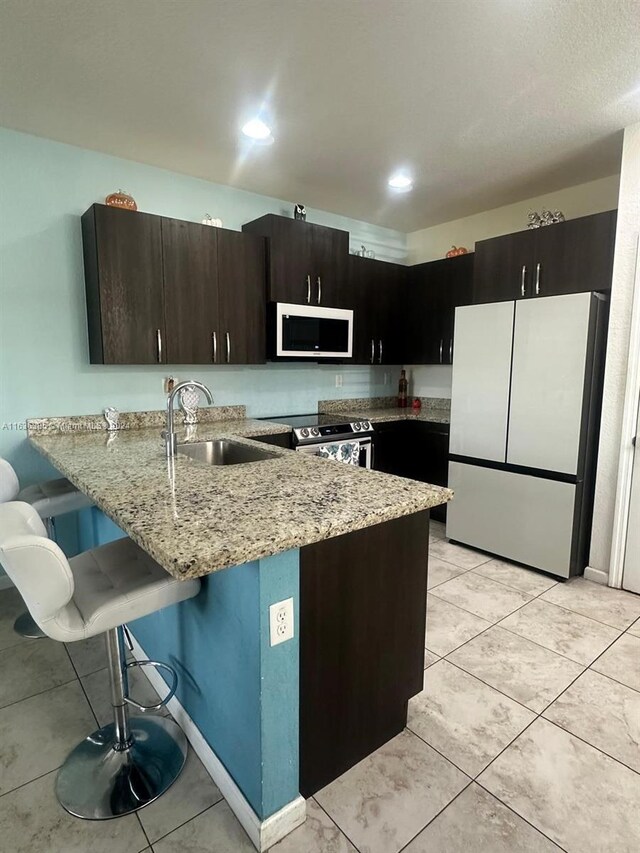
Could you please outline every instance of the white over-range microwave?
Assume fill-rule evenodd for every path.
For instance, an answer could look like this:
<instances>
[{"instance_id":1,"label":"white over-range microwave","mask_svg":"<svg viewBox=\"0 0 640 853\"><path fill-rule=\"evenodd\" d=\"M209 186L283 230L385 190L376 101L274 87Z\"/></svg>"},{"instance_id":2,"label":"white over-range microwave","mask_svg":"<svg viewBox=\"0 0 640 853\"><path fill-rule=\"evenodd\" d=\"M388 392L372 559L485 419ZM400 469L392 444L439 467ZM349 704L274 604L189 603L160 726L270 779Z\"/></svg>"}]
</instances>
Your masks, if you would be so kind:
<instances>
[{"instance_id":1,"label":"white over-range microwave","mask_svg":"<svg viewBox=\"0 0 640 853\"><path fill-rule=\"evenodd\" d=\"M286 303L270 303L268 314L268 358L289 360L300 359L319 360L326 359L330 360L351 358L353 354L353 310Z\"/></svg>"}]
</instances>

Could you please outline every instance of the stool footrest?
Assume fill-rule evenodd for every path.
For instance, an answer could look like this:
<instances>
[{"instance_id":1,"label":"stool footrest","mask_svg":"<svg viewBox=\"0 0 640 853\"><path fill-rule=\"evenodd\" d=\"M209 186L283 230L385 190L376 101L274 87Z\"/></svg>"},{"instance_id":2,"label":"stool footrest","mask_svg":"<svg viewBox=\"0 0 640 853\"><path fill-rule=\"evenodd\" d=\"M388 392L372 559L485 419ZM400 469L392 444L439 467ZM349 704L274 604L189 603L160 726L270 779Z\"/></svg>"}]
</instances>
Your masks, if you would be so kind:
<instances>
[{"instance_id":1,"label":"stool footrest","mask_svg":"<svg viewBox=\"0 0 640 853\"><path fill-rule=\"evenodd\" d=\"M176 692L178 681L178 674L174 668L163 662L147 660L148 661L131 661L126 664L126 668L151 666L155 668L164 670L171 675L171 684L168 694L156 704L147 706L138 703L134 700L127 696L124 697L125 702L141 713L152 713L160 710L167 705Z\"/></svg>"}]
</instances>

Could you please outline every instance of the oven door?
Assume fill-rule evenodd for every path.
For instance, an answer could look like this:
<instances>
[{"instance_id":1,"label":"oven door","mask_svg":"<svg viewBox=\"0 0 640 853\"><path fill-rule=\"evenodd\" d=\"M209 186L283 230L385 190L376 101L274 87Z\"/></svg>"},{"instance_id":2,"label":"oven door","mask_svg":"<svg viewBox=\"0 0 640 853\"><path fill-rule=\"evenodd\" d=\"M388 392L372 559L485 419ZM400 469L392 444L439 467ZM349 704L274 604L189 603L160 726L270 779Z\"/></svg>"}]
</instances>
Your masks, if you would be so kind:
<instances>
[{"instance_id":1,"label":"oven door","mask_svg":"<svg viewBox=\"0 0 640 853\"><path fill-rule=\"evenodd\" d=\"M371 437L360 438L341 441L328 441L310 445L296 446L296 451L313 455L317 455L321 447L327 447L333 445L356 444L359 446L359 466L365 468L371 468L373 460L373 447Z\"/></svg>"},{"instance_id":2,"label":"oven door","mask_svg":"<svg viewBox=\"0 0 640 853\"><path fill-rule=\"evenodd\" d=\"M275 352L270 353L273 358L306 358L316 360L324 358L330 359L351 358L353 351L353 310L284 303L275 303L271 313L271 322L275 324Z\"/></svg>"}]
</instances>

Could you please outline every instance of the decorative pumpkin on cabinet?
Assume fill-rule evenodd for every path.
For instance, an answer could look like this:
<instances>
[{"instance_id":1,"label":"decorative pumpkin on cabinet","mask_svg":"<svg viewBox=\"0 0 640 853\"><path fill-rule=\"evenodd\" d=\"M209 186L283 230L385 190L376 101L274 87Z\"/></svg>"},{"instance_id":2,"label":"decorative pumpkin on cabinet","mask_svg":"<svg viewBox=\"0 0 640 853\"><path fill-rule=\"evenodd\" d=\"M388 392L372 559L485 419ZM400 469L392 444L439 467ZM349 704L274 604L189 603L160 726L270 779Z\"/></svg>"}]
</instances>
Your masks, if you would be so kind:
<instances>
[{"instance_id":1,"label":"decorative pumpkin on cabinet","mask_svg":"<svg viewBox=\"0 0 640 853\"><path fill-rule=\"evenodd\" d=\"M119 207L125 209L136 211L137 209L137 205L133 197L120 188L118 191L107 196L104 203L109 206Z\"/></svg>"},{"instance_id":2,"label":"decorative pumpkin on cabinet","mask_svg":"<svg viewBox=\"0 0 640 853\"><path fill-rule=\"evenodd\" d=\"M456 247L454 244L446 254L446 257L449 258L455 257L461 255L468 254L468 249L464 247Z\"/></svg>"}]
</instances>

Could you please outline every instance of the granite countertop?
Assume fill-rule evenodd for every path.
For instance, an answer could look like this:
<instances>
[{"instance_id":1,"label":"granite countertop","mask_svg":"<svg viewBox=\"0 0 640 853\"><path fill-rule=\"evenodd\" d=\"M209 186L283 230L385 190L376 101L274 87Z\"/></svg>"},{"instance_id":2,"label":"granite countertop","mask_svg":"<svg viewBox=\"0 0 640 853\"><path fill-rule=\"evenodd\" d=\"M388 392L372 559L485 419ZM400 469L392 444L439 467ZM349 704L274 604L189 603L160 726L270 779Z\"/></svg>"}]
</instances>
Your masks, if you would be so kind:
<instances>
[{"instance_id":1,"label":"granite countertop","mask_svg":"<svg viewBox=\"0 0 640 853\"><path fill-rule=\"evenodd\" d=\"M380 422L405 421L409 420L416 421L446 424L450 424L450 418L448 410L423 408L417 411L410 408L403 409L399 408L383 407L384 408L361 409L344 413L349 417L356 419L366 419L373 423Z\"/></svg>"},{"instance_id":2,"label":"granite countertop","mask_svg":"<svg viewBox=\"0 0 640 853\"><path fill-rule=\"evenodd\" d=\"M367 419L373 423L380 422L405 421L409 420L445 424L450 424L450 399L426 397L419 398L422 404L421 409L416 411L412 409L411 405L404 409L399 408L395 397L365 398L324 400L318 401L318 411L339 415L346 418L359 419Z\"/></svg>"},{"instance_id":3,"label":"granite countertop","mask_svg":"<svg viewBox=\"0 0 640 853\"><path fill-rule=\"evenodd\" d=\"M266 461L228 466L210 466L179 453L174 460L167 460L157 426L109 432L74 428L71 418L63 431L29 431L30 441L48 460L174 577L190 578L313 543L437 506L452 499L450 490L251 441L251 436L286 433L291 430L282 424L246 419L203 423L178 430L178 441L200 441L225 437L269 451L271 457Z\"/></svg>"}]
</instances>

